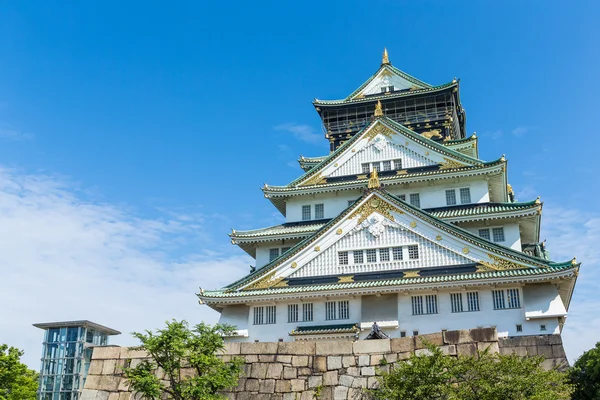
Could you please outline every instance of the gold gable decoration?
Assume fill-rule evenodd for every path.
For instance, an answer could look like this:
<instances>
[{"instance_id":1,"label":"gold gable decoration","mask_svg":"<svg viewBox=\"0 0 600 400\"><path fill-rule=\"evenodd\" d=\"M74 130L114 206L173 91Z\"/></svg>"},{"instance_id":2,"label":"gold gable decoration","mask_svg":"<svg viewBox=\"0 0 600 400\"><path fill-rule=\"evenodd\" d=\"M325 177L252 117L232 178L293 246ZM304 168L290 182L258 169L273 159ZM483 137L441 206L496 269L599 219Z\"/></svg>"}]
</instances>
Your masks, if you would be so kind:
<instances>
[{"instance_id":1,"label":"gold gable decoration","mask_svg":"<svg viewBox=\"0 0 600 400\"><path fill-rule=\"evenodd\" d=\"M326 180L323 176L323 175L319 173L313 176L299 185L300 186L309 186L314 185L325 184Z\"/></svg>"},{"instance_id":2,"label":"gold gable decoration","mask_svg":"<svg viewBox=\"0 0 600 400\"><path fill-rule=\"evenodd\" d=\"M378 134L381 134L391 139L392 136L394 132L386 126L381 123L377 123L369 132L365 134L365 138L369 141L373 140Z\"/></svg>"},{"instance_id":3,"label":"gold gable decoration","mask_svg":"<svg viewBox=\"0 0 600 400\"><path fill-rule=\"evenodd\" d=\"M357 223L359 225L367 219L372 213L376 212L382 215L390 220L396 222L391 212L395 212L399 214L403 214L403 211L402 211L390 204L376 197L373 197L362 205L351 214L348 219L352 219L359 216Z\"/></svg>"},{"instance_id":4,"label":"gold gable decoration","mask_svg":"<svg viewBox=\"0 0 600 400\"><path fill-rule=\"evenodd\" d=\"M376 117L382 117L383 115L382 105L380 100L378 100L375 108L374 115Z\"/></svg>"},{"instance_id":5,"label":"gold gable decoration","mask_svg":"<svg viewBox=\"0 0 600 400\"><path fill-rule=\"evenodd\" d=\"M514 270L518 269L529 268L527 266L511 261L504 259L493 254L488 253L488 257L493 260L493 262L483 261L484 260L479 261L477 272L492 271L499 271Z\"/></svg>"},{"instance_id":6,"label":"gold gable decoration","mask_svg":"<svg viewBox=\"0 0 600 400\"><path fill-rule=\"evenodd\" d=\"M389 65L390 63L388 54L387 49L388 48L384 48L384 51L382 55L382 60L381 64L384 65Z\"/></svg>"},{"instance_id":7,"label":"gold gable decoration","mask_svg":"<svg viewBox=\"0 0 600 400\"><path fill-rule=\"evenodd\" d=\"M444 158L444 162L440 163L440 170L454 169L461 168L467 166L459 162L446 158Z\"/></svg>"},{"instance_id":8,"label":"gold gable decoration","mask_svg":"<svg viewBox=\"0 0 600 400\"><path fill-rule=\"evenodd\" d=\"M277 271L273 271L254 283L246 287L242 290L253 290L264 289L274 287L283 287L287 286L287 283L282 281L286 278L282 277L277 278L273 278Z\"/></svg>"},{"instance_id":9,"label":"gold gable decoration","mask_svg":"<svg viewBox=\"0 0 600 400\"><path fill-rule=\"evenodd\" d=\"M381 186L378 176L377 170L375 169L372 170L370 178L368 182L368 187L369 189L373 189L380 188Z\"/></svg>"}]
</instances>

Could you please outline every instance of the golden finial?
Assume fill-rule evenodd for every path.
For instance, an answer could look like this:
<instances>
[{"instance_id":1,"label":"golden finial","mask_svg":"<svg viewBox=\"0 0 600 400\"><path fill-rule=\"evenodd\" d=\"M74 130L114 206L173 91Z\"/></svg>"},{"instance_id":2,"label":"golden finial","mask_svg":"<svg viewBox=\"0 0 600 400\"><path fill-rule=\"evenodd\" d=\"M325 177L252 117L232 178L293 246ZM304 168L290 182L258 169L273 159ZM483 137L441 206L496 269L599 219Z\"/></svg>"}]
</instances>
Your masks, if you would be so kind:
<instances>
[{"instance_id":1,"label":"golden finial","mask_svg":"<svg viewBox=\"0 0 600 400\"><path fill-rule=\"evenodd\" d=\"M507 189L508 193L513 193L514 195L514 192L512 186L513 185L507 184Z\"/></svg>"},{"instance_id":2,"label":"golden finial","mask_svg":"<svg viewBox=\"0 0 600 400\"><path fill-rule=\"evenodd\" d=\"M537 196L536 201L535 199L535 204L539 204L541 203L540 198L540 196Z\"/></svg>"},{"instance_id":3,"label":"golden finial","mask_svg":"<svg viewBox=\"0 0 600 400\"><path fill-rule=\"evenodd\" d=\"M576 265L577 264L577 260L576 257L573 257L572 261L571 262L572 265Z\"/></svg>"},{"instance_id":4,"label":"golden finial","mask_svg":"<svg viewBox=\"0 0 600 400\"><path fill-rule=\"evenodd\" d=\"M382 105L379 99L378 101L375 108L374 116L377 117L382 117L383 115Z\"/></svg>"},{"instance_id":5,"label":"golden finial","mask_svg":"<svg viewBox=\"0 0 600 400\"><path fill-rule=\"evenodd\" d=\"M384 65L388 65L390 64L387 50L385 47L384 50L382 57L382 61L381 64Z\"/></svg>"},{"instance_id":6,"label":"golden finial","mask_svg":"<svg viewBox=\"0 0 600 400\"><path fill-rule=\"evenodd\" d=\"M375 169L372 170L368 184L368 188L371 189L380 188L381 186L378 176L377 170Z\"/></svg>"},{"instance_id":7,"label":"golden finial","mask_svg":"<svg viewBox=\"0 0 600 400\"><path fill-rule=\"evenodd\" d=\"M472 138L477 138L477 136L476 132L473 132Z\"/></svg>"},{"instance_id":8,"label":"golden finial","mask_svg":"<svg viewBox=\"0 0 600 400\"><path fill-rule=\"evenodd\" d=\"M507 160L506 159L505 154L502 154L502 156L500 160L503 162Z\"/></svg>"}]
</instances>

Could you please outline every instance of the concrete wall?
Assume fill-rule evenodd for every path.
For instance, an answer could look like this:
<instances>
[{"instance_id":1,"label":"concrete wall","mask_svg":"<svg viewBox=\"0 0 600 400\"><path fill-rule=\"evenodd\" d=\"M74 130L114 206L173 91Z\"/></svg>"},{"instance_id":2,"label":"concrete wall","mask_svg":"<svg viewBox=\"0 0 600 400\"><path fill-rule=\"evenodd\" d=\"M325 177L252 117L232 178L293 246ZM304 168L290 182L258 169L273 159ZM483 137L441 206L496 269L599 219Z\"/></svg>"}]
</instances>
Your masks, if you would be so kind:
<instances>
[{"instance_id":1,"label":"concrete wall","mask_svg":"<svg viewBox=\"0 0 600 400\"><path fill-rule=\"evenodd\" d=\"M552 335L499 339L494 328L451 331L409 338L362 341L313 341L289 343L228 343L222 356L226 361L232 357L243 357L246 361L238 386L230 392L224 393L229 399L246 400L252 399L279 400L312 400L318 390L320 399L361 399L365 388L374 388L377 384L378 368L387 369L382 364L392 365L408 358L413 351L419 354L425 353L423 339L439 346L448 355L473 355L478 351L489 347L491 351L503 354L542 355L545 359L543 366L547 368L564 368L567 364L560 335ZM144 352L131 351L126 348L100 347L94 349L91 365L81 400L127 400L140 398L129 391L119 367L127 363L133 366L140 363L146 356ZM183 370L181 375L187 375L194 372Z\"/></svg>"}]
</instances>

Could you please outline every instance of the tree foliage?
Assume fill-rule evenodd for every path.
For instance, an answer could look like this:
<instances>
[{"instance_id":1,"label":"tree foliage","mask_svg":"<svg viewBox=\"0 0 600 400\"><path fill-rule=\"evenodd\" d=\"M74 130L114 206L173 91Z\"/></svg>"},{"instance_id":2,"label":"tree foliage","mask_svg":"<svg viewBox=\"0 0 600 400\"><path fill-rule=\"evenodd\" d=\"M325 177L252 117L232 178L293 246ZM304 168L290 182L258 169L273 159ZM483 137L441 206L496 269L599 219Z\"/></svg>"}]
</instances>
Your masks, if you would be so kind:
<instances>
[{"instance_id":1,"label":"tree foliage","mask_svg":"<svg viewBox=\"0 0 600 400\"><path fill-rule=\"evenodd\" d=\"M141 394L144 399L157 399L167 397L176 400L209 400L222 398L219 391L236 386L243 362L242 358L236 358L226 362L216 355L225 347L223 337L231 334L236 328L226 325L210 326L202 323L190 329L186 321L179 321L166 322L166 328L157 330L157 332L133 333L133 335L141 341L141 345L134 348L148 352L151 358L132 368L124 368L124 373L131 389Z\"/></svg>"},{"instance_id":2,"label":"tree foliage","mask_svg":"<svg viewBox=\"0 0 600 400\"><path fill-rule=\"evenodd\" d=\"M9 347L5 344L0 344L0 400L35 400L38 387L38 375L35 371L28 369L26 365L20 362L20 358L24 353L20 350L14 347Z\"/></svg>"},{"instance_id":3,"label":"tree foliage","mask_svg":"<svg viewBox=\"0 0 600 400\"><path fill-rule=\"evenodd\" d=\"M595 347L587 351L579 358L577 360L570 371L571 380L575 387L573 395L573 400L583 400L600 399L600 342L598 342Z\"/></svg>"},{"instance_id":4,"label":"tree foliage","mask_svg":"<svg viewBox=\"0 0 600 400\"><path fill-rule=\"evenodd\" d=\"M471 400L519 400L523 399L550 400L570 399L572 388L568 381L568 374L554 370L546 371L541 367L543 357L521 357L514 355L506 355L494 354L487 351L480 352L475 356L453 357L445 354L438 348L430 345L428 355L413 355L405 362L401 362L381 375L379 388L371 392L376 399L410 399Z\"/></svg>"}]
</instances>

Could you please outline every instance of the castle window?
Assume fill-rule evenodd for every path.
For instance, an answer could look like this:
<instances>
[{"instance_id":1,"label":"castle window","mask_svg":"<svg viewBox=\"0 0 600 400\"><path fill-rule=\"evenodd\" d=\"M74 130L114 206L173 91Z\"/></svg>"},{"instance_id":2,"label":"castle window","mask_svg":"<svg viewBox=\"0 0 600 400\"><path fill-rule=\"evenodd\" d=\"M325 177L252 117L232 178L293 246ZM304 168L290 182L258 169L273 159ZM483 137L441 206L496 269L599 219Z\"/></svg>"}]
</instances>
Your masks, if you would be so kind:
<instances>
[{"instance_id":1,"label":"castle window","mask_svg":"<svg viewBox=\"0 0 600 400\"><path fill-rule=\"evenodd\" d=\"M420 315L424 314L423 309L423 296L412 296L411 300L412 302L412 311L413 315Z\"/></svg>"},{"instance_id":2,"label":"castle window","mask_svg":"<svg viewBox=\"0 0 600 400\"><path fill-rule=\"evenodd\" d=\"M454 313L463 312L462 293L452 293L450 294L451 300L451 312Z\"/></svg>"},{"instance_id":3,"label":"castle window","mask_svg":"<svg viewBox=\"0 0 600 400\"><path fill-rule=\"evenodd\" d=\"M346 301L336 301L338 302L333 301L325 303L326 313L325 320L330 320L349 319L349 301L345 300Z\"/></svg>"},{"instance_id":4,"label":"castle window","mask_svg":"<svg viewBox=\"0 0 600 400\"><path fill-rule=\"evenodd\" d=\"M447 190L445 191L446 197L446 204L449 205L456 205L456 192L453 188L452 190Z\"/></svg>"},{"instance_id":5,"label":"castle window","mask_svg":"<svg viewBox=\"0 0 600 400\"><path fill-rule=\"evenodd\" d=\"M460 198L461 204L467 204L471 203L471 197L470 188L461 188L460 191Z\"/></svg>"},{"instance_id":6,"label":"castle window","mask_svg":"<svg viewBox=\"0 0 600 400\"><path fill-rule=\"evenodd\" d=\"M546 326L547 325L544 324L540 325L540 331L546 331Z\"/></svg>"},{"instance_id":7,"label":"castle window","mask_svg":"<svg viewBox=\"0 0 600 400\"><path fill-rule=\"evenodd\" d=\"M418 336L419 335L419 331L417 330L413 330L413 336Z\"/></svg>"},{"instance_id":8,"label":"castle window","mask_svg":"<svg viewBox=\"0 0 600 400\"><path fill-rule=\"evenodd\" d=\"M505 290L496 290L492 291L493 296L494 310L507 309L513 309L521 307L520 302L520 298L519 289L507 289L505 298Z\"/></svg>"},{"instance_id":9,"label":"castle window","mask_svg":"<svg viewBox=\"0 0 600 400\"><path fill-rule=\"evenodd\" d=\"M340 265L348 265L349 263L348 255L348 251L343 251L338 253L338 260Z\"/></svg>"},{"instance_id":10,"label":"castle window","mask_svg":"<svg viewBox=\"0 0 600 400\"><path fill-rule=\"evenodd\" d=\"M505 309L506 307L505 299L504 294L504 290L494 290L493 292L492 290L493 300L493 305L495 310Z\"/></svg>"},{"instance_id":11,"label":"castle window","mask_svg":"<svg viewBox=\"0 0 600 400\"><path fill-rule=\"evenodd\" d=\"M401 331L400 333L400 337L406 337L406 331Z\"/></svg>"},{"instance_id":12,"label":"castle window","mask_svg":"<svg viewBox=\"0 0 600 400\"><path fill-rule=\"evenodd\" d=\"M398 195L398 196L401 200L406 201L406 195L404 194L400 194L402 195Z\"/></svg>"},{"instance_id":13,"label":"castle window","mask_svg":"<svg viewBox=\"0 0 600 400\"><path fill-rule=\"evenodd\" d=\"M517 324L516 327L516 331L518 332L522 332L523 330L522 326L521 324Z\"/></svg>"},{"instance_id":14,"label":"castle window","mask_svg":"<svg viewBox=\"0 0 600 400\"><path fill-rule=\"evenodd\" d=\"M266 315L265 324L275 324L276 322L276 306L267 306L265 307Z\"/></svg>"},{"instance_id":15,"label":"castle window","mask_svg":"<svg viewBox=\"0 0 600 400\"><path fill-rule=\"evenodd\" d=\"M381 170L380 164L379 162L375 162L373 163L372 164L372 170L376 170L378 172L382 171Z\"/></svg>"},{"instance_id":16,"label":"castle window","mask_svg":"<svg viewBox=\"0 0 600 400\"><path fill-rule=\"evenodd\" d=\"M398 159L394 160L394 169L397 170L401 170L402 168L402 161L401 159Z\"/></svg>"},{"instance_id":17,"label":"castle window","mask_svg":"<svg viewBox=\"0 0 600 400\"><path fill-rule=\"evenodd\" d=\"M288 307L288 323L293 322L298 322L299 318L299 312L298 314L299 309L298 304L289 304Z\"/></svg>"},{"instance_id":18,"label":"castle window","mask_svg":"<svg viewBox=\"0 0 600 400\"><path fill-rule=\"evenodd\" d=\"M382 167L383 171L390 171L391 169L391 161L383 161L382 163Z\"/></svg>"},{"instance_id":19,"label":"castle window","mask_svg":"<svg viewBox=\"0 0 600 400\"><path fill-rule=\"evenodd\" d=\"M366 252L366 259L367 263L373 263L377 262L377 250L375 249L367 249Z\"/></svg>"},{"instance_id":20,"label":"castle window","mask_svg":"<svg viewBox=\"0 0 600 400\"><path fill-rule=\"evenodd\" d=\"M492 228L493 240L495 242L504 242L505 240L504 230L503 227L498 227L500 228Z\"/></svg>"},{"instance_id":21,"label":"castle window","mask_svg":"<svg viewBox=\"0 0 600 400\"><path fill-rule=\"evenodd\" d=\"M336 303L334 302L326 302L325 305L326 310L326 314L325 319L328 320L335 320L337 315L336 314Z\"/></svg>"},{"instance_id":22,"label":"castle window","mask_svg":"<svg viewBox=\"0 0 600 400\"><path fill-rule=\"evenodd\" d=\"M362 166L362 170L363 174L369 174L370 172L370 164L368 163L362 163L361 166Z\"/></svg>"},{"instance_id":23,"label":"castle window","mask_svg":"<svg viewBox=\"0 0 600 400\"><path fill-rule=\"evenodd\" d=\"M315 219L323 219L324 217L324 204L316 204L315 207Z\"/></svg>"},{"instance_id":24,"label":"castle window","mask_svg":"<svg viewBox=\"0 0 600 400\"><path fill-rule=\"evenodd\" d=\"M420 207L420 197L419 193L412 193L414 194L410 194L409 200L410 204L416 207Z\"/></svg>"},{"instance_id":25,"label":"castle window","mask_svg":"<svg viewBox=\"0 0 600 400\"><path fill-rule=\"evenodd\" d=\"M393 86L388 86L388 91L392 92L393 90L394 92L394 86L392 85Z\"/></svg>"},{"instance_id":26,"label":"castle window","mask_svg":"<svg viewBox=\"0 0 600 400\"><path fill-rule=\"evenodd\" d=\"M427 295L425 296L426 304L426 308L427 314L437 314L437 295Z\"/></svg>"},{"instance_id":27,"label":"castle window","mask_svg":"<svg viewBox=\"0 0 600 400\"><path fill-rule=\"evenodd\" d=\"M313 304L311 303L304 303L302 305L303 321L307 322L309 321L313 321Z\"/></svg>"},{"instance_id":28,"label":"castle window","mask_svg":"<svg viewBox=\"0 0 600 400\"><path fill-rule=\"evenodd\" d=\"M484 239L489 240L491 239L490 234L490 233L489 229L479 229L478 232L479 236Z\"/></svg>"},{"instance_id":29,"label":"castle window","mask_svg":"<svg viewBox=\"0 0 600 400\"><path fill-rule=\"evenodd\" d=\"M361 264L364 262L363 251L361 250L356 250L354 251L353 252L354 264Z\"/></svg>"},{"instance_id":30,"label":"castle window","mask_svg":"<svg viewBox=\"0 0 600 400\"><path fill-rule=\"evenodd\" d=\"M254 307L254 325L259 325L264 324L264 306L259 306L261 307Z\"/></svg>"},{"instance_id":31,"label":"castle window","mask_svg":"<svg viewBox=\"0 0 600 400\"><path fill-rule=\"evenodd\" d=\"M339 301L338 304L338 319L349 319L349 301Z\"/></svg>"},{"instance_id":32,"label":"castle window","mask_svg":"<svg viewBox=\"0 0 600 400\"><path fill-rule=\"evenodd\" d=\"M521 307L520 302L519 290L517 289L509 289L507 290L508 302L508 307L511 308L519 308Z\"/></svg>"},{"instance_id":33,"label":"castle window","mask_svg":"<svg viewBox=\"0 0 600 400\"><path fill-rule=\"evenodd\" d=\"M480 310L479 305L479 299L478 292L467 292L467 297L468 311L478 311Z\"/></svg>"},{"instance_id":34,"label":"castle window","mask_svg":"<svg viewBox=\"0 0 600 400\"><path fill-rule=\"evenodd\" d=\"M402 260L403 258L403 251L402 247L394 247L396 248L392 248L393 258L395 260Z\"/></svg>"},{"instance_id":35,"label":"castle window","mask_svg":"<svg viewBox=\"0 0 600 400\"><path fill-rule=\"evenodd\" d=\"M273 261L277 258L279 257L279 248L271 248L273 249L269 249L269 261Z\"/></svg>"},{"instance_id":36,"label":"castle window","mask_svg":"<svg viewBox=\"0 0 600 400\"><path fill-rule=\"evenodd\" d=\"M419 257L418 245L411 245L409 246L408 247L408 251L409 259L418 259Z\"/></svg>"},{"instance_id":37,"label":"castle window","mask_svg":"<svg viewBox=\"0 0 600 400\"><path fill-rule=\"evenodd\" d=\"M309 205L303 205L302 208L302 220L305 221L307 220L311 220L311 206Z\"/></svg>"},{"instance_id":38,"label":"castle window","mask_svg":"<svg viewBox=\"0 0 600 400\"><path fill-rule=\"evenodd\" d=\"M383 248L379 249L379 254L380 262L385 262L390 261L390 255L389 248Z\"/></svg>"},{"instance_id":39,"label":"castle window","mask_svg":"<svg viewBox=\"0 0 600 400\"><path fill-rule=\"evenodd\" d=\"M285 247L281 248L281 254L285 253L291 249L291 247Z\"/></svg>"}]
</instances>

